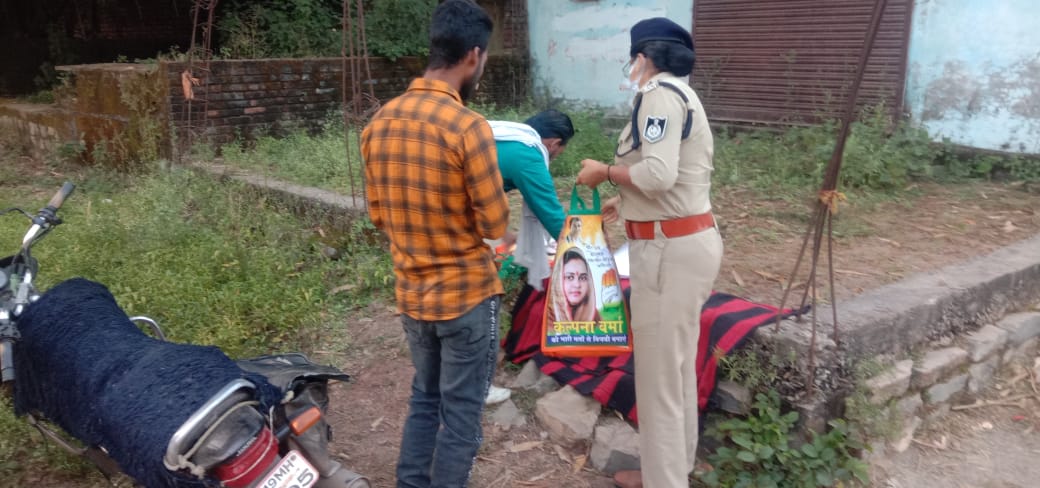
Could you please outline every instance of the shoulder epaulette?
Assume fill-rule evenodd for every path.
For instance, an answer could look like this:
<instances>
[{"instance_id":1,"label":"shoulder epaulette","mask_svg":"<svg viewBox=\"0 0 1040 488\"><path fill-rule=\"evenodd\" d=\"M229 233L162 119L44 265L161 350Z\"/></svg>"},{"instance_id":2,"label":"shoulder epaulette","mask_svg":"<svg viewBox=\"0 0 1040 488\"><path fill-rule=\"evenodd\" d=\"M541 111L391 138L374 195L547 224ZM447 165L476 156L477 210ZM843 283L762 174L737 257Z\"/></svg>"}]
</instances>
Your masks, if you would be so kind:
<instances>
[{"instance_id":1,"label":"shoulder epaulette","mask_svg":"<svg viewBox=\"0 0 1040 488\"><path fill-rule=\"evenodd\" d=\"M689 108L689 97L679 87L672 83L662 80L651 80L641 89L633 107L631 124L632 130L633 143L632 150L638 149L641 145L640 134L638 123L638 114L642 101L642 95L655 89L659 86L663 86L677 93L687 108L687 113L684 122L681 137L684 141L689 135L692 128L692 109Z\"/></svg>"}]
</instances>

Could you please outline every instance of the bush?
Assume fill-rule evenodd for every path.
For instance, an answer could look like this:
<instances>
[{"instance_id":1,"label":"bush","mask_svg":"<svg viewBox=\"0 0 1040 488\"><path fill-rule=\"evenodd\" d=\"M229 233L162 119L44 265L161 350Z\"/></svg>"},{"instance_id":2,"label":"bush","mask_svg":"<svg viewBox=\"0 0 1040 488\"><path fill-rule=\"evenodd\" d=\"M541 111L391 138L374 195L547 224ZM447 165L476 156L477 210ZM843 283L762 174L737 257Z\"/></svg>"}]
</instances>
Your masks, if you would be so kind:
<instances>
[{"instance_id":1,"label":"bush","mask_svg":"<svg viewBox=\"0 0 1040 488\"><path fill-rule=\"evenodd\" d=\"M838 130L835 122L818 126L790 128L783 132L773 132L762 130L743 132L720 131L715 136L715 151L716 180L723 184L747 184L762 191L784 192L818 189L823 180L825 169L832 155ZM862 119L854 123L845 147L839 187L845 189L889 192L903 189L913 179L929 176L933 165L940 153L924 130L903 123L891 125L882 107L865 113Z\"/></svg>"},{"instance_id":2,"label":"bush","mask_svg":"<svg viewBox=\"0 0 1040 488\"><path fill-rule=\"evenodd\" d=\"M339 55L341 43L341 2L337 0L280 0L265 2L256 2L240 0L232 0L221 5L216 27L221 47L219 51L223 57L239 58L299 57Z\"/></svg>"},{"instance_id":3,"label":"bush","mask_svg":"<svg viewBox=\"0 0 1040 488\"><path fill-rule=\"evenodd\" d=\"M219 35L219 54L226 58L252 58L340 56L344 49L343 34L342 3L338 0L279 0L264 2L233 0L220 5L216 29ZM370 0L365 2L365 34L369 55L394 59L404 56L426 56L428 49L428 25L437 2L433 0ZM356 33L359 17L353 2L350 3L354 39L359 39ZM354 46L360 50L360 44Z\"/></svg>"},{"instance_id":4,"label":"bush","mask_svg":"<svg viewBox=\"0 0 1040 488\"><path fill-rule=\"evenodd\" d=\"M798 412L781 413L779 396L774 390L766 394L757 394L753 413L747 419L730 419L708 429L706 434L727 443L707 458L715 469L699 476L700 480L711 487L742 488L759 488L780 487L803 488L830 487L856 481L867 485L869 481L866 464L854 455L864 448L841 420L830 421L830 431L823 434L813 434L811 440L799 446L793 445L791 432L798 419Z\"/></svg>"},{"instance_id":5,"label":"bush","mask_svg":"<svg viewBox=\"0 0 1040 488\"><path fill-rule=\"evenodd\" d=\"M366 10L366 34L369 51L374 56L386 57L392 60L405 56L427 56L429 41L428 28L433 11L437 4L436 0L379 0Z\"/></svg>"}]
</instances>

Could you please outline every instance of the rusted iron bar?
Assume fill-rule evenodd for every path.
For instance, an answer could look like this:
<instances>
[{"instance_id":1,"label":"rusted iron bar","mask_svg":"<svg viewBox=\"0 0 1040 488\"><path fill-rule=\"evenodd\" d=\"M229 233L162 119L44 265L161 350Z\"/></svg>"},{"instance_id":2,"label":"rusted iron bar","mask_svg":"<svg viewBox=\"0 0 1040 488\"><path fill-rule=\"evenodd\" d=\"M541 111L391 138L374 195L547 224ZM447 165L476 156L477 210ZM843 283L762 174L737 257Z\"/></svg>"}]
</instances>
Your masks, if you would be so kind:
<instances>
[{"instance_id":1,"label":"rusted iron bar","mask_svg":"<svg viewBox=\"0 0 1040 488\"><path fill-rule=\"evenodd\" d=\"M810 342L808 356L808 370L807 387L810 394L815 391L815 353L817 326L816 310L818 303L816 286L817 280L817 270L824 229L826 227L827 238L830 298L833 315L833 339L837 344L839 340L838 332L837 307L835 296L834 277L832 220L841 196L836 191L843 159L844 150L854 116L856 104L868 59L873 48L887 0L876 0L870 23L867 30L857 69L850 88L833 152L827 166L824 181L815 203L814 216L807 230L794 268L786 285L779 307L780 312L784 308L798 274L810 237L814 240L809 273L801 305L803 309L810 294L812 301L812 318ZM775 330L779 331L781 315L778 310L775 326Z\"/></svg>"},{"instance_id":2,"label":"rusted iron bar","mask_svg":"<svg viewBox=\"0 0 1040 488\"><path fill-rule=\"evenodd\" d=\"M356 191L353 174L354 166L350 150L351 144L350 134L353 120L348 109L348 98L353 99L356 83L355 72L353 68L354 48L354 38L352 18L350 12L350 0L342 0L342 7L341 73L342 87L341 91L342 103L341 107L344 126L344 146L350 184L352 204L356 207ZM350 79L351 93L348 96L348 75ZM348 59L351 66L348 73Z\"/></svg>"},{"instance_id":3,"label":"rusted iron bar","mask_svg":"<svg viewBox=\"0 0 1040 488\"><path fill-rule=\"evenodd\" d=\"M191 39L187 54L187 71L192 78L196 70L195 62L197 54L201 65L198 69L206 74L197 79L203 87L208 85L210 71L209 62L212 56L211 46L215 12L219 0L197 0L193 1L192 14L193 18ZM186 101L185 129L187 136L186 148L190 149L194 143L195 132L193 106L194 97L189 97ZM197 38L200 28L198 24L201 10L207 10L207 17L206 24L202 28L202 46L201 51L197 44ZM205 125L205 120L208 109L208 96L201 99L202 105L203 130ZM179 158L181 151L175 151L176 157Z\"/></svg>"},{"instance_id":4,"label":"rusted iron bar","mask_svg":"<svg viewBox=\"0 0 1040 488\"><path fill-rule=\"evenodd\" d=\"M341 44L342 107L344 126L345 149L350 179L351 196L353 204L357 206L358 193L355 175L359 176L363 183L364 179L363 163L356 172L351 149L352 140L360 154L360 129L367 117L366 98L362 84L372 79L368 55L363 0L357 0L352 15L350 0L342 0L343 30ZM373 85L368 83L368 98L374 106L376 102ZM366 198L363 184L360 193L363 200ZM362 76L362 66L365 71Z\"/></svg>"}]
</instances>

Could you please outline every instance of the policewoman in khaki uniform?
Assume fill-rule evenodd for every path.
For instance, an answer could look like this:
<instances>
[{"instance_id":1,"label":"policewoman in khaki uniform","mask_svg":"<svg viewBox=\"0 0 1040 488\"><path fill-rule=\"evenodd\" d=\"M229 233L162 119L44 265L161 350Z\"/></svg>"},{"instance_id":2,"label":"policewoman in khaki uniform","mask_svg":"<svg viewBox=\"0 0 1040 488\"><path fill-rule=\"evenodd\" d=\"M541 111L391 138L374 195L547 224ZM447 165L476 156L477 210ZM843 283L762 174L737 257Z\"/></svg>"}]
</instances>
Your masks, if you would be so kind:
<instances>
[{"instance_id":1,"label":"policewoman in khaki uniform","mask_svg":"<svg viewBox=\"0 0 1040 488\"><path fill-rule=\"evenodd\" d=\"M593 187L605 181L618 187L619 196L604 202L603 213L605 223L623 219L630 245L631 301L636 386L642 471L620 471L614 477L620 487L686 488L688 475L694 468L698 429L696 363L701 308L709 296L720 268L723 246L711 210L709 194L714 141L700 101L687 81L695 60L691 33L666 18L653 18L638 22L631 30L631 60L625 69L629 82L637 86L631 123L622 130L613 166L586 159L577 181Z\"/></svg>"}]
</instances>

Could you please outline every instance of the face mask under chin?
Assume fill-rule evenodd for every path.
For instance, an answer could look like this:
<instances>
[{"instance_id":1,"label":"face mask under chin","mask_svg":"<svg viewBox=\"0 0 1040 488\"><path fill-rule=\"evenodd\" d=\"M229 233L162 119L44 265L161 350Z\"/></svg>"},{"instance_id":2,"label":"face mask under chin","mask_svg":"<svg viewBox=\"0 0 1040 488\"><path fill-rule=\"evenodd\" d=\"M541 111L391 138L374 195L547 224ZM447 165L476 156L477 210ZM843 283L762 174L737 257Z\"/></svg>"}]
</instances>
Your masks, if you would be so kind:
<instances>
[{"instance_id":1,"label":"face mask under chin","mask_svg":"<svg viewBox=\"0 0 1040 488\"><path fill-rule=\"evenodd\" d=\"M620 85L619 89L622 91L629 91L633 93L638 92L641 87L638 80L642 79L643 69L643 64L641 59L637 59L629 68L627 74Z\"/></svg>"}]
</instances>

